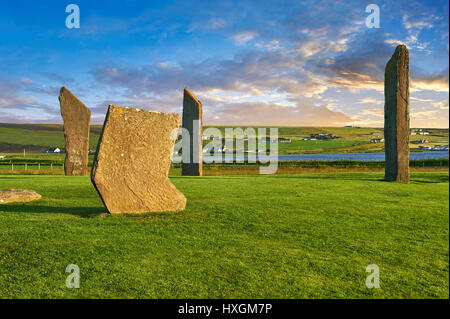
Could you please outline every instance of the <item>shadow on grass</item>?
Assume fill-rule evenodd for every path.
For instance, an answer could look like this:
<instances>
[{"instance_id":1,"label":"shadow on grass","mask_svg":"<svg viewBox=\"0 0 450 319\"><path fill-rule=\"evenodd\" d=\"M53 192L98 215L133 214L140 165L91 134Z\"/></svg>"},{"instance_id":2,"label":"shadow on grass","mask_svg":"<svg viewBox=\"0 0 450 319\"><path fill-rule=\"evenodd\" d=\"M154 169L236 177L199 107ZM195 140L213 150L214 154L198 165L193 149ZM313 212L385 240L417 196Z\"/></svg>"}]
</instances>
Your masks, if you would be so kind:
<instances>
[{"instance_id":1,"label":"shadow on grass","mask_svg":"<svg viewBox=\"0 0 450 319\"><path fill-rule=\"evenodd\" d=\"M1 177L0 175L0 180L9 180L13 179L17 181L18 180L21 178L24 179L30 179L30 177L36 176L34 175L27 175L13 174L9 174L8 172L8 176L2 175ZM0 170L0 174L2 173Z\"/></svg>"},{"instance_id":2,"label":"shadow on grass","mask_svg":"<svg viewBox=\"0 0 450 319\"><path fill-rule=\"evenodd\" d=\"M219 212L201 211L195 211L186 210L182 211L177 211L159 212L137 213L120 213L108 215L108 217L115 218L123 218L149 221L169 219L173 221L178 218L181 220L185 221L185 218L192 217L194 218L218 213Z\"/></svg>"},{"instance_id":3,"label":"shadow on grass","mask_svg":"<svg viewBox=\"0 0 450 319\"><path fill-rule=\"evenodd\" d=\"M436 177L428 179L422 178L412 178L410 179L410 183L415 184L426 184L443 183L447 183L449 182L449 178L444 176L440 177L441 176L436 176Z\"/></svg>"},{"instance_id":4,"label":"shadow on grass","mask_svg":"<svg viewBox=\"0 0 450 319\"><path fill-rule=\"evenodd\" d=\"M313 173L310 175L297 174L287 175L274 175L274 176L282 178L306 179L317 180L349 180L362 181L381 182L385 181L384 178L375 177L371 178L367 178L367 174L363 173L341 173L343 174L335 173ZM344 174L356 174L354 175L346 175Z\"/></svg>"},{"instance_id":5,"label":"shadow on grass","mask_svg":"<svg viewBox=\"0 0 450 319\"><path fill-rule=\"evenodd\" d=\"M247 177L270 176L268 175L257 175L259 174L251 175L247 175L243 174L239 175L228 175L225 174L221 175L214 175L194 176L169 176L170 179L175 179L196 180L203 180L220 179L224 179L228 180L233 179L242 179L246 177Z\"/></svg>"},{"instance_id":6,"label":"shadow on grass","mask_svg":"<svg viewBox=\"0 0 450 319\"><path fill-rule=\"evenodd\" d=\"M127 218L141 220L156 220L176 218L195 217L207 215L211 214L213 212L197 211L190 211L186 210L182 211L155 212L141 213L124 213L110 214L105 207L60 207L37 205L6 204L0 206L0 214L5 213L24 213L47 214L64 214L75 215L84 218L106 217L111 218Z\"/></svg>"},{"instance_id":7,"label":"shadow on grass","mask_svg":"<svg viewBox=\"0 0 450 319\"><path fill-rule=\"evenodd\" d=\"M356 172L354 173L313 173L310 175L295 174L289 175L270 175L274 177L299 179L322 180L338 180L365 181L376 182L397 183L394 181L388 181L384 179L384 173L368 173L370 174L374 174L372 178L367 178L367 173L362 173ZM449 183L449 175L446 173L418 173L422 175L417 176L416 173L412 173L410 179L410 184L422 184L445 183ZM377 175L382 177L375 176Z\"/></svg>"},{"instance_id":8,"label":"shadow on grass","mask_svg":"<svg viewBox=\"0 0 450 319\"><path fill-rule=\"evenodd\" d=\"M76 215L85 218L89 218L96 217L100 216L104 214L109 214L105 207L57 207L51 206L31 205L9 204L4 205L0 206L0 213L6 212L15 213L24 213L61 214L65 214Z\"/></svg>"}]
</instances>

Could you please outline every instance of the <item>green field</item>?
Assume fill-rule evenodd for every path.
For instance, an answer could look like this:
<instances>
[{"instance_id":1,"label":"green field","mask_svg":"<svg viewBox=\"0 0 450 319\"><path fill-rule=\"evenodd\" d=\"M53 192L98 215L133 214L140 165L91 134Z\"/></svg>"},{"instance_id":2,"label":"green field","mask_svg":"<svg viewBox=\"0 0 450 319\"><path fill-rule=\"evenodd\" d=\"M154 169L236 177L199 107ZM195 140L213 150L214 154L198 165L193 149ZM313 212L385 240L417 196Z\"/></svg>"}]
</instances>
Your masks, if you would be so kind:
<instances>
[{"instance_id":1,"label":"green field","mask_svg":"<svg viewBox=\"0 0 450 319\"><path fill-rule=\"evenodd\" d=\"M383 129L379 128L333 127L281 127L277 129L279 137L289 138L293 141L290 143L279 143L279 154L325 153L368 152L384 152L384 143L369 143L372 138L383 138ZM0 123L0 155L11 153L23 153L24 148L29 153L38 153L52 147L57 147L64 148L65 143L62 125L55 125L47 124L43 125L31 124L4 124ZM430 136L411 136L411 140L418 140L425 139L429 141L425 144L410 144L411 150L418 150L420 146L449 145L449 129L426 129L430 132ZM301 139L317 133L327 133L339 136L339 138L332 140L304 141ZM101 125L93 125L90 131L90 149L95 149L101 132ZM218 127L225 138L225 127ZM266 135L269 135L269 127L267 127ZM205 146L209 141L204 141Z\"/></svg>"},{"instance_id":2,"label":"green field","mask_svg":"<svg viewBox=\"0 0 450 319\"><path fill-rule=\"evenodd\" d=\"M172 177L172 182L188 197L187 208L184 212L135 215L108 215L88 177L43 176L0 176L0 189L9 188L33 189L44 195L40 201L24 204L8 204L0 206L0 298L294 298L449 298L449 173L413 173L411 184L389 183L382 181L383 175L378 173L298 175L248 176ZM80 289L65 288L66 268L68 264L78 264L81 272ZM380 269L380 289L367 289L365 267L376 263Z\"/></svg>"},{"instance_id":3,"label":"green field","mask_svg":"<svg viewBox=\"0 0 450 319\"><path fill-rule=\"evenodd\" d=\"M45 124L41 125L31 124L10 124L0 123L0 153L14 153L23 152L24 148L28 152L41 152L51 147L55 148L56 147L64 148L65 144L63 129L63 125L57 125ZM90 133L90 148L95 149L96 148L101 130L101 126L91 126Z\"/></svg>"}]
</instances>

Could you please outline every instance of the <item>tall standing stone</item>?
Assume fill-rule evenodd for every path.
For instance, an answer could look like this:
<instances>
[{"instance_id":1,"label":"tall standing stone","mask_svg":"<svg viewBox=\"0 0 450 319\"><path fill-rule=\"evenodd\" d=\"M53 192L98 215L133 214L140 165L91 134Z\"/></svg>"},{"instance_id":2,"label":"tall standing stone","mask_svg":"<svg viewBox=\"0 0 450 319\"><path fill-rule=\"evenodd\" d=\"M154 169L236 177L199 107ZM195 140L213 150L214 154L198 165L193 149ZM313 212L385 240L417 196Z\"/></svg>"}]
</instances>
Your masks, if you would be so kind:
<instances>
[{"instance_id":1,"label":"tall standing stone","mask_svg":"<svg viewBox=\"0 0 450 319\"><path fill-rule=\"evenodd\" d=\"M90 110L67 89L62 86L59 97L61 114L64 122L64 130L66 155L64 168L66 176L84 176L87 174L87 170L89 146L89 126L91 114Z\"/></svg>"},{"instance_id":2,"label":"tall standing stone","mask_svg":"<svg viewBox=\"0 0 450 319\"><path fill-rule=\"evenodd\" d=\"M182 176L202 176L202 103L186 88L184 89L183 108L182 127L183 127L182 150Z\"/></svg>"},{"instance_id":3,"label":"tall standing stone","mask_svg":"<svg viewBox=\"0 0 450 319\"><path fill-rule=\"evenodd\" d=\"M409 53L405 45L399 45L386 66L385 73L385 121L384 125L385 145L385 179L389 181L395 181L409 183L409 128L410 124L409 113Z\"/></svg>"},{"instance_id":4,"label":"tall standing stone","mask_svg":"<svg viewBox=\"0 0 450 319\"><path fill-rule=\"evenodd\" d=\"M180 118L179 114L167 114L111 105L108 110L94 161L91 177L93 183L110 213L135 213L173 211L184 210L186 203L186 198L171 182L168 177L172 154L175 141L171 137L172 132L179 127Z\"/></svg>"}]
</instances>

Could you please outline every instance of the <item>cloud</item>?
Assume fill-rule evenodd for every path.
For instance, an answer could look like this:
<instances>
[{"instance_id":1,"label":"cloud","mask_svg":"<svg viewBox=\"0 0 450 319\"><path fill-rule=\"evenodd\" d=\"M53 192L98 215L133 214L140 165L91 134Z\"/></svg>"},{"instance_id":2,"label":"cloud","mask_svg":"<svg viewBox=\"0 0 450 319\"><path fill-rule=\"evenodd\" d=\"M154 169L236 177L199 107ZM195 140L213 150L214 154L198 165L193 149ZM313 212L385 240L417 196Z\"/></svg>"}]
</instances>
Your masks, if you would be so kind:
<instances>
[{"instance_id":1,"label":"cloud","mask_svg":"<svg viewBox=\"0 0 450 319\"><path fill-rule=\"evenodd\" d=\"M237 45L244 45L248 42L254 39L258 36L258 32L254 31L248 31L242 31L232 35L231 37Z\"/></svg>"},{"instance_id":2,"label":"cloud","mask_svg":"<svg viewBox=\"0 0 450 319\"><path fill-rule=\"evenodd\" d=\"M0 74L0 122L16 122L18 123L46 121L58 122L59 117L59 111L56 113L58 116L55 116L55 111L54 106L44 103L36 96L28 93L33 90L27 92L26 89L35 87L34 81L24 78L5 77ZM58 95L54 95L56 99Z\"/></svg>"},{"instance_id":3,"label":"cloud","mask_svg":"<svg viewBox=\"0 0 450 319\"><path fill-rule=\"evenodd\" d=\"M379 117L384 117L384 110L374 109L367 109L362 112L359 114L366 115L373 115Z\"/></svg>"},{"instance_id":4,"label":"cloud","mask_svg":"<svg viewBox=\"0 0 450 319\"><path fill-rule=\"evenodd\" d=\"M227 25L227 21L225 19L221 18L212 18L214 19L210 19L207 24L209 28L210 29L214 30L222 28L226 26Z\"/></svg>"},{"instance_id":5,"label":"cloud","mask_svg":"<svg viewBox=\"0 0 450 319\"><path fill-rule=\"evenodd\" d=\"M82 29L59 31L56 43L75 45L81 48L89 47L89 51L81 51L86 57L75 62L83 67L67 76L60 72L36 72L16 77L14 83L0 83L0 108L31 113L30 118L37 118L33 113L39 106L43 110L42 115L52 120L58 108L57 97L60 85L68 85L92 109L93 122L102 120L109 103L132 106L168 112L181 112L183 87L188 87L203 101L206 121L232 124L249 122L257 124L272 121L278 125L319 125L355 122L370 125L380 124L380 111L375 109L384 103L379 97L384 90L384 69L397 44L407 44L411 53L411 100L420 103L430 102L426 107L442 110L441 115L449 108L444 104L434 105L437 95L448 92L448 66L441 56L448 57L448 45L444 33L437 35L443 28L436 28L440 24L448 28L448 16L412 2L387 2L382 7L382 12L396 12L392 15L382 15L382 29L368 29L364 25L366 1L333 1L295 2L282 0L273 3L251 0L219 3L204 3L193 10L192 3L182 2L162 6L158 9L130 10L120 13L105 10L100 16L86 14L82 21ZM417 92L424 92L425 100L431 95L431 101L418 101ZM55 46L56 54L64 55L64 49ZM54 66L51 70L67 70L64 65ZM442 65L446 72L436 72L437 65ZM419 70L418 66L423 67L427 72ZM440 49L436 49L436 37Z\"/></svg>"},{"instance_id":6,"label":"cloud","mask_svg":"<svg viewBox=\"0 0 450 319\"><path fill-rule=\"evenodd\" d=\"M402 22L404 27L408 30L413 29L429 29L433 28L434 24L438 19L438 17L431 15L423 16L419 13L418 15L417 13L413 16L408 14L404 14L402 18Z\"/></svg>"},{"instance_id":7,"label":"cloud","mask_svg":"<svg viewBox=\"0 0 450 319\"><path fill-rule=\"evenodd\" d=\"M423 76L419 75L416 76L411 79L411 92L422 90L428 90L438 92L449 92L449 70L448 68L437 74L433 75L427 75Z\"/></svg>"},{"instance_id":8,"label":"cloud","mask_svg":"<svg viewBox=\"0 0 450 319\"><path fill-rule=\"evenodd\" d=\"M341 31L338 26L333 31L322 29L305 31L305 35L315 35L315 39L303 38L300 43L285 42L281 39L259 40L255 51L250 49L237 53L233 58L209 58L199 61L158 62L144 65L113 65L101 66L91 71L95 81L100 85L121 88L115 93L122 92L118 99L163 110L177 110L182 101L174 99L184 87L188 87L203 100L211 111L219 113L228 121L242 117L224 116L225 113L237 112L237 106L248 106L247 110L258 110L267 115L269 110L280 110L281 114L289 114L285 120L290 123L289 116L299 122L292 107L297 107L299 101L311 99L308 103L323 104L328 88L344 89L354 93L360 90L384 92L384 68L394 51L386 37L382 32L374 33L369 37L366 33L351 35L357 30L343 26ZM434 75L423 75L417 74L411 78L411 91L428 90L442 91L448 81L444 73ZM242 45L254 38L258 33L244 31L237 39ZM385 102L369 96L360 99L356 104L369 104L380 105ZM319 35L337 31L339 35L338 40L328 41ZM369 110L357 116L378 116ZM330 122L335 123L351 121L351 115L346 118ZM327 111L338 111L334 104L329 104ZM305 108L305 110L317 113L316 109ZM241 118L254 121L248 115ZM267 102L274 107L267 108ZM216 119L210 115L209 120ZM276 121L275 117L267 117ZM260 117L261 122L267 120ZM224 104L229 106L223 109ZM340 111L345 110L345 105Z\"/></svg>"},{"instance_id":9,"label":"cloud","mask_svg":"<svg viewBox=\"0 0 450 319\"><path fill-rule=\"evenodd\" d=\"M433 106L442 110L448 110L449 108L449 102L447 101L439 101L437 102L433 102L432 104Z\"/></svg>"},{"instance_id":10,"label":"cloud","mask_svg":"<svg viewBox=\"0 0 450 319\"><path fill-rule=\"evenodd\" d=\"M366 97L366 98L361 99L357 102L355 103L360 104L378 104L376 105L384 104L384 101L380 100L376 100L376 99L370 97Z\"/></svg>"},{"instance_id":11,"label":"cloud","mask_svg":"<svg viewBox=\"0 0 450 319\"><path fill-rule=\"evenodd\" d=\"M140 66L129 65L117 66L105 66L94 69L91 73L96 81L101 84L125 88L130 95L157 94L167 94L181 89L185 87L189 87L196 91L216 93L225 92L238 92L255 96L264 96L268 94L286 94L310 97L323 93L327 88L320 78L315 78L313 74L303 69L304 60L300 52L264 51L251 51L236 56L232 59L209 59L198 62L181 62L175 66L165 66L163 70L158 64L151 64Z\"/></svg>"},{"instance_id":12,"label":"cloud","mask_svg":"<svg viewBox=\"0 0 450 319\"><path fill-rule=\"evenodd\" d=\"M339 53L331 59L323 60L319 60L311 66L312 71L323 76L326 84L334 87L354 90L367 89L383 92L384 88L384 69L387 62L393 53L392 48L384 42L384 35L380 32L372 34L370 37L365 34L361 34L346 44L349 49Z\"/></svg>"},{"instance_id":13,"label":"cloud","mask_svg":"<svg viewBox=\"0 0 450 319\"><path fill-rule=\"evenodd\" d=\"M287 106L276 103L243 103L225 104L217 108L213 113L209 112L206 116L206 121L212 125L239 125L243 126L248 125L277 126L342 126L354 121L351 117L343 113L330 110L326 105L314 106L304 102L298 103L295 107Z\"/></svg>"}]
</instances>

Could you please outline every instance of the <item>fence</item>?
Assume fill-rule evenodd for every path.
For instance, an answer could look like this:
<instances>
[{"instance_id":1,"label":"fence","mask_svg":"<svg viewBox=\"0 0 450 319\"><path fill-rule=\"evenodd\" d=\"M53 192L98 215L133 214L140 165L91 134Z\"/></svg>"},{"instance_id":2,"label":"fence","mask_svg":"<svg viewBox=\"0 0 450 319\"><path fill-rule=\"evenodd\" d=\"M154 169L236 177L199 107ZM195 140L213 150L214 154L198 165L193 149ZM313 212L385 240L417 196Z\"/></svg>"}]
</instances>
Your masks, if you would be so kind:
<instances>
[{"instance_id":1,"label":"fence","mask_svg":"<svg viewBox=\"0 0 450 319\"><path fill-rule=\"evenodd\" d=\"M315 168L329 167L344 168L385 168L385 161L364 161L346 160L326 161L312 160L310 161L278 161L278 167ZM441 159L434 159L412 160L410 162L410 167L435 167L444 168L449 167L449 158L443 158ZM203 168L225 168L223 169L231 168L246 167L250 168L269 164L255 163L247 163L249 162L239 163L234 162L232 163L203 163ZM172 163L170 168L181 168L182 163Z\"/></svg>"},{"instance_id":2,"label":"fence","mask_svg":"<svg viewBox=\"0 0 450 319\"><path fill-rule=\"evenodd\" d=\"M4 163L0 163L0 170L20 171L35 170L43 170L64 169L64 164L56 164L50 163L52 164L31 163L10 163L6 164Z\"/></svg>"},{"instance_id":3,"label":"fence","mask_svg":"<svg viewBox=\"0 0 450 319\"><path fill-rule=\"evenodd\" d=\"M278 161L278 167L307 168L321 168L325 167L346 168L385 168L385 161L353 161L349 160L331 161L320 161L314 160L312 161ZM0 162L0 171L28 171L55 170L64 169L64 164L58 163L21 162L13 163L4 163ZM256 167L269 164L253 163L247 163L249 162L239 163L234 162L232 163L203 163L203 167L207 169L210 168L221 169L248 168ZM435 167L444 168L449 167L449 159L442 159L410 160L410 167ZM172 163L170 168L181 168L182 163Z\"/></svg>"}]
</instances>

